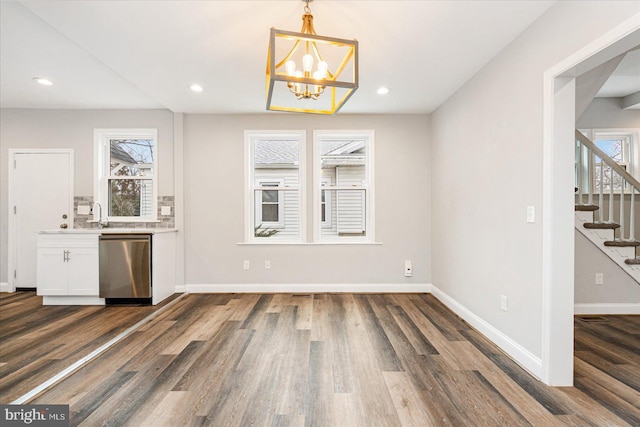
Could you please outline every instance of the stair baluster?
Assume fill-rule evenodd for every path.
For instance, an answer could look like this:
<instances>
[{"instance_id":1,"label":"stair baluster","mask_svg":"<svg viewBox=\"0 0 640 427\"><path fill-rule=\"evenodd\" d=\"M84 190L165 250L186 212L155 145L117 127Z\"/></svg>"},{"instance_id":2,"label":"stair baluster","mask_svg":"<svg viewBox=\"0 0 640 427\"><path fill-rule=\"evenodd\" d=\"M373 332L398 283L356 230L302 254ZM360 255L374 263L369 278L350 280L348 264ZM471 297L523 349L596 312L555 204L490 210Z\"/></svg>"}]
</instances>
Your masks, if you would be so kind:
<instances>
[{"instance_id":1,"label":"stair baluster","mask_svg":"<svg viewBox=\"0 0 640 427\"><path fill-rule=\"evenodd\" d=\"M613 223L614 207L614 188L613 190L614 184L614 177L613 172L614 172L612 167L609 167L610 171L609 194L609 210L608 223Z\"/></svg>"},{"instance_id":2,"label":"stair baluster","mask_svg":"<svg viewBox=\"0 0 640 427\"><path fill-rule=\"evenodd\" d=\"M604 164L602 159L600 159L600 171L599 194L599 202L598 207L599 205L598 214L598 222L604 222L603 215L603 209L602 209L604 205L603 190Z\"/></svg>"}]
</instances>

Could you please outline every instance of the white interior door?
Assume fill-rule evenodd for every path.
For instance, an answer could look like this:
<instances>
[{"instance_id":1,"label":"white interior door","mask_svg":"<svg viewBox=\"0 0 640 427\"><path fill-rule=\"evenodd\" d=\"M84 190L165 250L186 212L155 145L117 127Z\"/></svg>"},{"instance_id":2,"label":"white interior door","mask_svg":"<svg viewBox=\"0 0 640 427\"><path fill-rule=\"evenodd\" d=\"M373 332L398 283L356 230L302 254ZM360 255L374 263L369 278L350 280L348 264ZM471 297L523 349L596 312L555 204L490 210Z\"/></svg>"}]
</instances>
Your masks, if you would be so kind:
<instances>
[{"instance_id":1,"label":"white interior door","mask_svg":"<svg viewBox=\"0 0 640 427\"><path fill-rule=\"evenodd\" d=\"M36 256L37 232L46 229L72 228L73 220L73 152L69 150L58 150L54 151L34 150L35 151L13 152L13 175L10 199L12 203L13 217L14 271L8 273L13 276L13 288L36 288Z\"/></svg>"}]
</instances>

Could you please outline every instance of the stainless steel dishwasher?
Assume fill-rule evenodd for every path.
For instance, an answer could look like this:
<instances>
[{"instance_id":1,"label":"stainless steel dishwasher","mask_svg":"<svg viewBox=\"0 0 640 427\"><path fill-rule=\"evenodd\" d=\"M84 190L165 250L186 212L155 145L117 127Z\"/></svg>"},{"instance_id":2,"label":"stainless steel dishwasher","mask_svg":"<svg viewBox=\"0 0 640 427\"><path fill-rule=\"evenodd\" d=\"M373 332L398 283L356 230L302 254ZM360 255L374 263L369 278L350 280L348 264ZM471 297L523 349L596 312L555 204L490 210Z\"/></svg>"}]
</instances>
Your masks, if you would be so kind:
<instances>
[{"instance_id":1,"label":"stainless steel dishwasher","mask_svg":"<svg viewBox=\"0 0 640 427\"><path fill-rule=\"evenodd\" d=\"M151 288L151 234L102 234L99 241L99 296L105 299L106 304L151 304L152 299Z\"/></svg>"}]
</instances>

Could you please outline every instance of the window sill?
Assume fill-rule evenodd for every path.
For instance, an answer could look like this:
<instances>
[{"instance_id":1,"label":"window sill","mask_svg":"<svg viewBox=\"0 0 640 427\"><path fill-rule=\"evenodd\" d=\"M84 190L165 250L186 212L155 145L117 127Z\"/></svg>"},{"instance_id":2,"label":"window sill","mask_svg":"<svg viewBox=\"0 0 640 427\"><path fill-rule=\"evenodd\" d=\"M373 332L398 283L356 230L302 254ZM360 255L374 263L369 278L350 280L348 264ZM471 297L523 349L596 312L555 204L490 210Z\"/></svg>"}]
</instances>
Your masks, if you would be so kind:
<instances>
[{"instance_id":1,"label":"window sill","mask_svg":"<svg viewBox=\"0 0 640 427\"><path fill-rule=\"evenodd\" d=\"M109 219L107 220L109 224L114 223L159 223L163 221L156 219L131 219L123 220L117 219L119 220L113 220ZM90 223L97 223L100 221L96 220L88 220L85 222Z\"/></svg>"},{"instance_id":2,"label":"window sill","mask_svg":"<svg viewBox=\"0 0 640 427\"><path fill-rule=\"evenodd\" d=\"M242 246L250 246L257 245L255 246L266 245L290 245L307 246L311 246L344 245L354 245L359 246L364 245L379 246L384 244L381 242L359 242L353 241L337 242L339 241L333 242L334 241L330 242L238 242L237 245Z\"/></svg>"}]
</instances>

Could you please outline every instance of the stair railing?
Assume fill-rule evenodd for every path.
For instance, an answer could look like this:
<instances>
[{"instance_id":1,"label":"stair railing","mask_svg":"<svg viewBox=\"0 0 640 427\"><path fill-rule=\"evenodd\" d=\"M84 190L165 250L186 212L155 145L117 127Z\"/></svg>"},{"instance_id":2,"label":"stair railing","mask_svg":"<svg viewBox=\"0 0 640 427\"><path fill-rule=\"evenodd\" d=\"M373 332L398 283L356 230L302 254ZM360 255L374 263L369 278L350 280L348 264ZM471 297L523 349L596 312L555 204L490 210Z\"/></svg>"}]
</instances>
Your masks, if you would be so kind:
<instances>
[{"instance_id":1,"label":"stair railing","mask_svg":"<svg viewBox=\"0 0 640 427\"><path fill-rule=\"evenodd\" d=\"M597 220L594 212L594 223L614 224L614 204L615 200L614 187L619 187L619 241L635 241L635 195L636 191L640 192L640 182L627 172L625 168L611 158L592 141L576 129L575 135L576 139L576 169L575 173L577 194L576 206L597 208ZM608 180L609 199L608 204L608 214L605 221L603 210L604 202L604 189ZM628 193L630 197L630 208L628 221L625 215L625 197ZM594 206L594 196L597 191L598 203ZM587 197L587 204L584 203L585 192ZM628 238L625 238L625 230L628 230Z\"/></svg>"}]
</instances>

